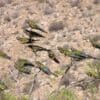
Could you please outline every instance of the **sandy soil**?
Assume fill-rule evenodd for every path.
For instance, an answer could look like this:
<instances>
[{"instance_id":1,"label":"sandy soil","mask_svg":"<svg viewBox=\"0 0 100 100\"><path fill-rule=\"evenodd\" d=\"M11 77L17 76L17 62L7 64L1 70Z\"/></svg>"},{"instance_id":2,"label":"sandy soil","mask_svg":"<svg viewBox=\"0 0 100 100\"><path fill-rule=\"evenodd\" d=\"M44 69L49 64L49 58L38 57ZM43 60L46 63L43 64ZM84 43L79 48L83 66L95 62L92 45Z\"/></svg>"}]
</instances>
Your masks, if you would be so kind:
<instances>
[{"instance_id":1,"label":"sandy soil","mask_svg":"<svg viewBox=\"0 0 100 100\"><path fill-rule=\"evenodd\" d=\"M13 94L20 97L24 94L27 94L24 89L26 85L26 83L28 83L34 79L34 74L36 74L39 70L35 68L32 68L32 74L28 75L26 74L22 74L18 76L18 72L14 67L14 63L15 63L17 59L22 58L27 59L33 62L36 60L38 60L42 62L49 67L52 71L53 72L61 70L65 65L70 63L70 58L66 57L57 50L57 46L73 47L77 49L82 50L85 52L94 56L99 56L100 54L100 50L93 47L90 41L89 42L89 37L93 36L94 35L100 35L100 0L0 0L0 49L7 53L11 58L11 60L8 60L0 58L0 78L5 81L9 89L4 91L9 91ZM20 43L16 38L16 37L26 35L23 31L23 27L25 27L25 20L27 20L28 19L32 19L36 20L41 27L49 33L45 33L41 32L45 37L46 38L39 38L39 40L35 44L42 46L49 49L52 49L55 53L60 62L60 64L55 63L55 62L48 57L47 52L41 51L43 52L38 52L38 56L36 57L34 53L25 45ZM36 80L39 85L31 94L32 98L32 100L47 100L48 95L53 91L59 87L59 85L62 75L61 75L57 78L50 76L47 75L42 72L39 72L36 78ZM70 73L69 77L71 82L84 78L88 78L85 72L86 65L87 67L87 62L91 62L93 60L85 60L75 64L70 70ZM77 96L79 100L92 100L91 95L90 97L86 97L83 90L79 88L74 88L73 90ZM55 22L61 22L58 27L58 30L53 30L49 28L52 27L53 23L57 23ZM99 92L97 93L96 94L97 100L100 100ZM16 82L12 79L12 76L18 81ZM55 24L55 28L56 26L58 24Z\"/></svg>"}]
</instances>

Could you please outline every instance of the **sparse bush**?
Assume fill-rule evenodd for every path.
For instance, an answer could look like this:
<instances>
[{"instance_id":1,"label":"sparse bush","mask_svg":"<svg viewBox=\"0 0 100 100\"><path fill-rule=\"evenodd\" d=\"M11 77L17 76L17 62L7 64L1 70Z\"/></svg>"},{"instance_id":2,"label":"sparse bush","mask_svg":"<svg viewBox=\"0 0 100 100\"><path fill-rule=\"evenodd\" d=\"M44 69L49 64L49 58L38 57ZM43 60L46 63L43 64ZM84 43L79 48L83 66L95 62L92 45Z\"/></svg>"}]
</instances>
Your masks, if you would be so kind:
<instances>
[{"instance_id":1,"label":"sparse bush","mask_svg":"<svg viewBox=\"0 0 100 100\"><path fill-rule=\"evenodd\" d=\"M17 97L13 95L10 93L2 93L0 96L0 100L17 100Z\"/></svg>"},{"instance_id":2,"label":"sparse bush","mask_svg":"<svg viewBox=\"0 0 100 100\"><path fill-rule=\"evenodd\" d=\"M89 66L86 72L88 76L95 78L100 78L100 63L90 63L88 64Z\"/></svg>"},{"instance_id":3,"label":"sparse bush","mask_svg":"<svg viewBox=\"0 0 100 100\"><path fill-rule=\"evenodd\" d=\"M29 100L29 96L27 95L25 95L21 97L21 100Z\"/></svg>"},{"instance_id":4,"label":"sparse bush","mask_svg":"<svg viewBox=\"0 0 100 100\"><path fill-rule=\"evenodd\" d=\"M48 100L76 100L76 96L73 92L73 91L66 89L60 89L62 90L51 93L49 97L48 96Z\"/></svg>"}]
</instances>

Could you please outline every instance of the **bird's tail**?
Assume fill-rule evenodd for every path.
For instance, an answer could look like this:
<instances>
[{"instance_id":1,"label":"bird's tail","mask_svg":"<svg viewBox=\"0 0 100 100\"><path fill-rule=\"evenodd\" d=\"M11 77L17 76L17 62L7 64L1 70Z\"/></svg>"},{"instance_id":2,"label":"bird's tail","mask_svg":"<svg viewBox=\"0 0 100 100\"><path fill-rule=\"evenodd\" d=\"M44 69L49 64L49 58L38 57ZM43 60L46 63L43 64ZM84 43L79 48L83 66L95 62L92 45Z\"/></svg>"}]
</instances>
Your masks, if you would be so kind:
<instances>
[{"instance_id":1,"label":"bird's tail","mask_svg":"<svg viewBox=\"0 0 100 100\"><path fill-rule=\"evenodd\" d=\"M89 56L89 58L96 59L96 60L100 60L100 58L92 56Z\"/></svg>"},{"instance_id":2,"label":"bird's tail","mask_svg":"<svg viewBox=\"0 0 100 100\"><path fill-rule=\"evenodd\" d=\"M57 77L59 76L55 73L52 73L52 76L53 74L56 78Z\"/></svg>"},{"instance_id":3,"label":"bird's tail","mask_svg":"<svg viewBox=\"0 0 100 100\"><path fill-rule=\"evenodd\" d=\"M37 29L43 32L47 33L49 32L47 32L43 29L39 27Z\"/></svg>"},{"instance_id":4,"label":"bird's tail","mask_svg":"<svg viewBox=\"0 0 100 100\"><path fill-rule=\"evenodd\" d=\"M59 64L60 63L58 59L56 58L54 58L54 61Z\"/></svg>"}]
</instances>

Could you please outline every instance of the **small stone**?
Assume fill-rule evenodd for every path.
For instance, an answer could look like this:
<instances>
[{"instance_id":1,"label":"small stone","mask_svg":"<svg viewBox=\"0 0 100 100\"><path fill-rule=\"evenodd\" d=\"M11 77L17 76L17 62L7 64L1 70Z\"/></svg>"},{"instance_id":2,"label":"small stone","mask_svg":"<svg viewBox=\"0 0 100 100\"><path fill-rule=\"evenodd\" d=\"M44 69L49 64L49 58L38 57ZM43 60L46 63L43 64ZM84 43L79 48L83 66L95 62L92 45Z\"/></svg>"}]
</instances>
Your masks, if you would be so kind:
<instances>
[{"instance_id":1,"label":"small stone","mask_svg":"<svg viewBox=\"0 0 100 100\"><path fill-rule=\"evenodd\" d=\"M4 20L7 22L10 22L11 20L12 19L8 16L5 16Z\"/></svg>"},{"instance_id":2,"label":"small stone","mask_svg":"<svg viewBox=\"0 0 100 100\"><path fill-rule=\"evenodd\" d=\"M6 3L5 2L4 0L0 0L0 7L4 7Z\"/></svg>"},{"instance_id":3,"label":"small stone","mask_svg":"<svg viewBox=\"0 0 100 100\"><path fill-rule=\"evenodd\" d=\"M26 29L30 27L29 26L27 22L29 21L26 19L23 24L22 27L22 29Z\"/></svg>"},{"instance_id":4,"label":"small stone","mask_svg":"<svg viewBox=\"0 0 100 100\"><path fill-rule=\"evenodd\" d=\"M47 5L44 10L44 14L47 15L52 14L54 11L54 9L50 7L48 6L50 5Z\"/></svg>"},{"instance_id":5,"label":"small stone","mask_svg":"<svg viewBox=\"0 0 100 100\"><path fill-rule=\"evenodd\" d=\"M62 21L57 21L59 22L52 22L49 27L49 31L56 31L63 30L64 29L64 25Z\"/></svg>"},{"instance_id":6,"label":"small stone","mask_svg":"<svg viewBox=\"0 0 100 100\"><path fill-rule=\"evenodd\" d=\"M80 0L69 0L69 4L70 3L72 7L78 6L80 2Z\"/></svg>"},{"instance_id":7,"label":"small stone","mask_svg":"<svg viewBox=\"0 0 100 100\"><path fill-rule=\"evenodd\" d=\"M19 12L18 11L14 11L16 12L12 13L11 17L14 19L15 19L19 17Z\"/></svg>"},{"instance_id":8,"label":"small stone","mask_svg":"<svg viewBox=\"0 0 100 100\"><path fill-rule=\"evenodd\" d=\"M94 2L92 3L96 4L100 3L100 0L94 0Z\"/></svg>"},{"instance_id":9,"label":"small stone","mask_svg":"<svg viewBox=\"0 0 100 100\"><path fill-rule=\"evenodd\" d=\"M11 4L12 2L12 0L4 0L7 4Z\"/></svg>"}]
</instances>

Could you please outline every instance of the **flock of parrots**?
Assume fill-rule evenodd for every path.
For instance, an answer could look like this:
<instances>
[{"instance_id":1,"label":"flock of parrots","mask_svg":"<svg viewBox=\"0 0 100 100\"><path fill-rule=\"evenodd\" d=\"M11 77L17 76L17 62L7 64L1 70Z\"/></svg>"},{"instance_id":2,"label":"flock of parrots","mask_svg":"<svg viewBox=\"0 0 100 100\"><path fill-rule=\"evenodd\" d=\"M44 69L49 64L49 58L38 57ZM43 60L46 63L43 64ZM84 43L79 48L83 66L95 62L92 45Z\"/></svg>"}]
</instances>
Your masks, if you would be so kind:
<instances>
[{"instance_id":1,"label":"flock of parrots","mask_svg":"<svg viewBox=\"0 0 100 100\"><path fill-rule=\"evenodd\" d=\"M37 41L38 41L40 40L35 40L34 37L46 38L44 36L35 31L34 30L34 29L37 30L47 33L46 31L39 27L39 25L33 20L29 20L31 19L27 20L27 25L28 23L29 28L25 28L23 29L25 33L28 37L22 36L24 37L16 37L16 38L19 42L23 44L27 44L27 47L31 49L32 51L33 53L34 51L35 56L37 56L37 52L40 51L46 51L48 53L48 57L54 61L54 62L59 64L60 62L53 51L50 49L46 49L46 48L33 44ZM14 67L21 73L30 74L31 74L31 67L35 67L38 68L43 72L48 75L52 75L51 74L57 77L57 74L53 73L47 66L43 64L39 61L35 61L34 64L28 60L26 59L19 58L15 63ZM97 58L90 55L82 51L78 50L74 48L70 48L60 47L61 46L57 47L58 51L64 55L64 56L68 56L72 58L72 59L76 61L80 61L84 59L95 59L100 60L100 58ZM96 36L98 37L95 37L91 40L90 41L95 48L100 49L100 37ZM11 57L6 54L3 50L0 50L0 59L2 58L9 59L10 61ZM1 92L6 89L8 88L5 83L1 80L0 81L0 92ZM30 27L31 29L31 30L29 29Z\"/></svg>"}]
</instances>

